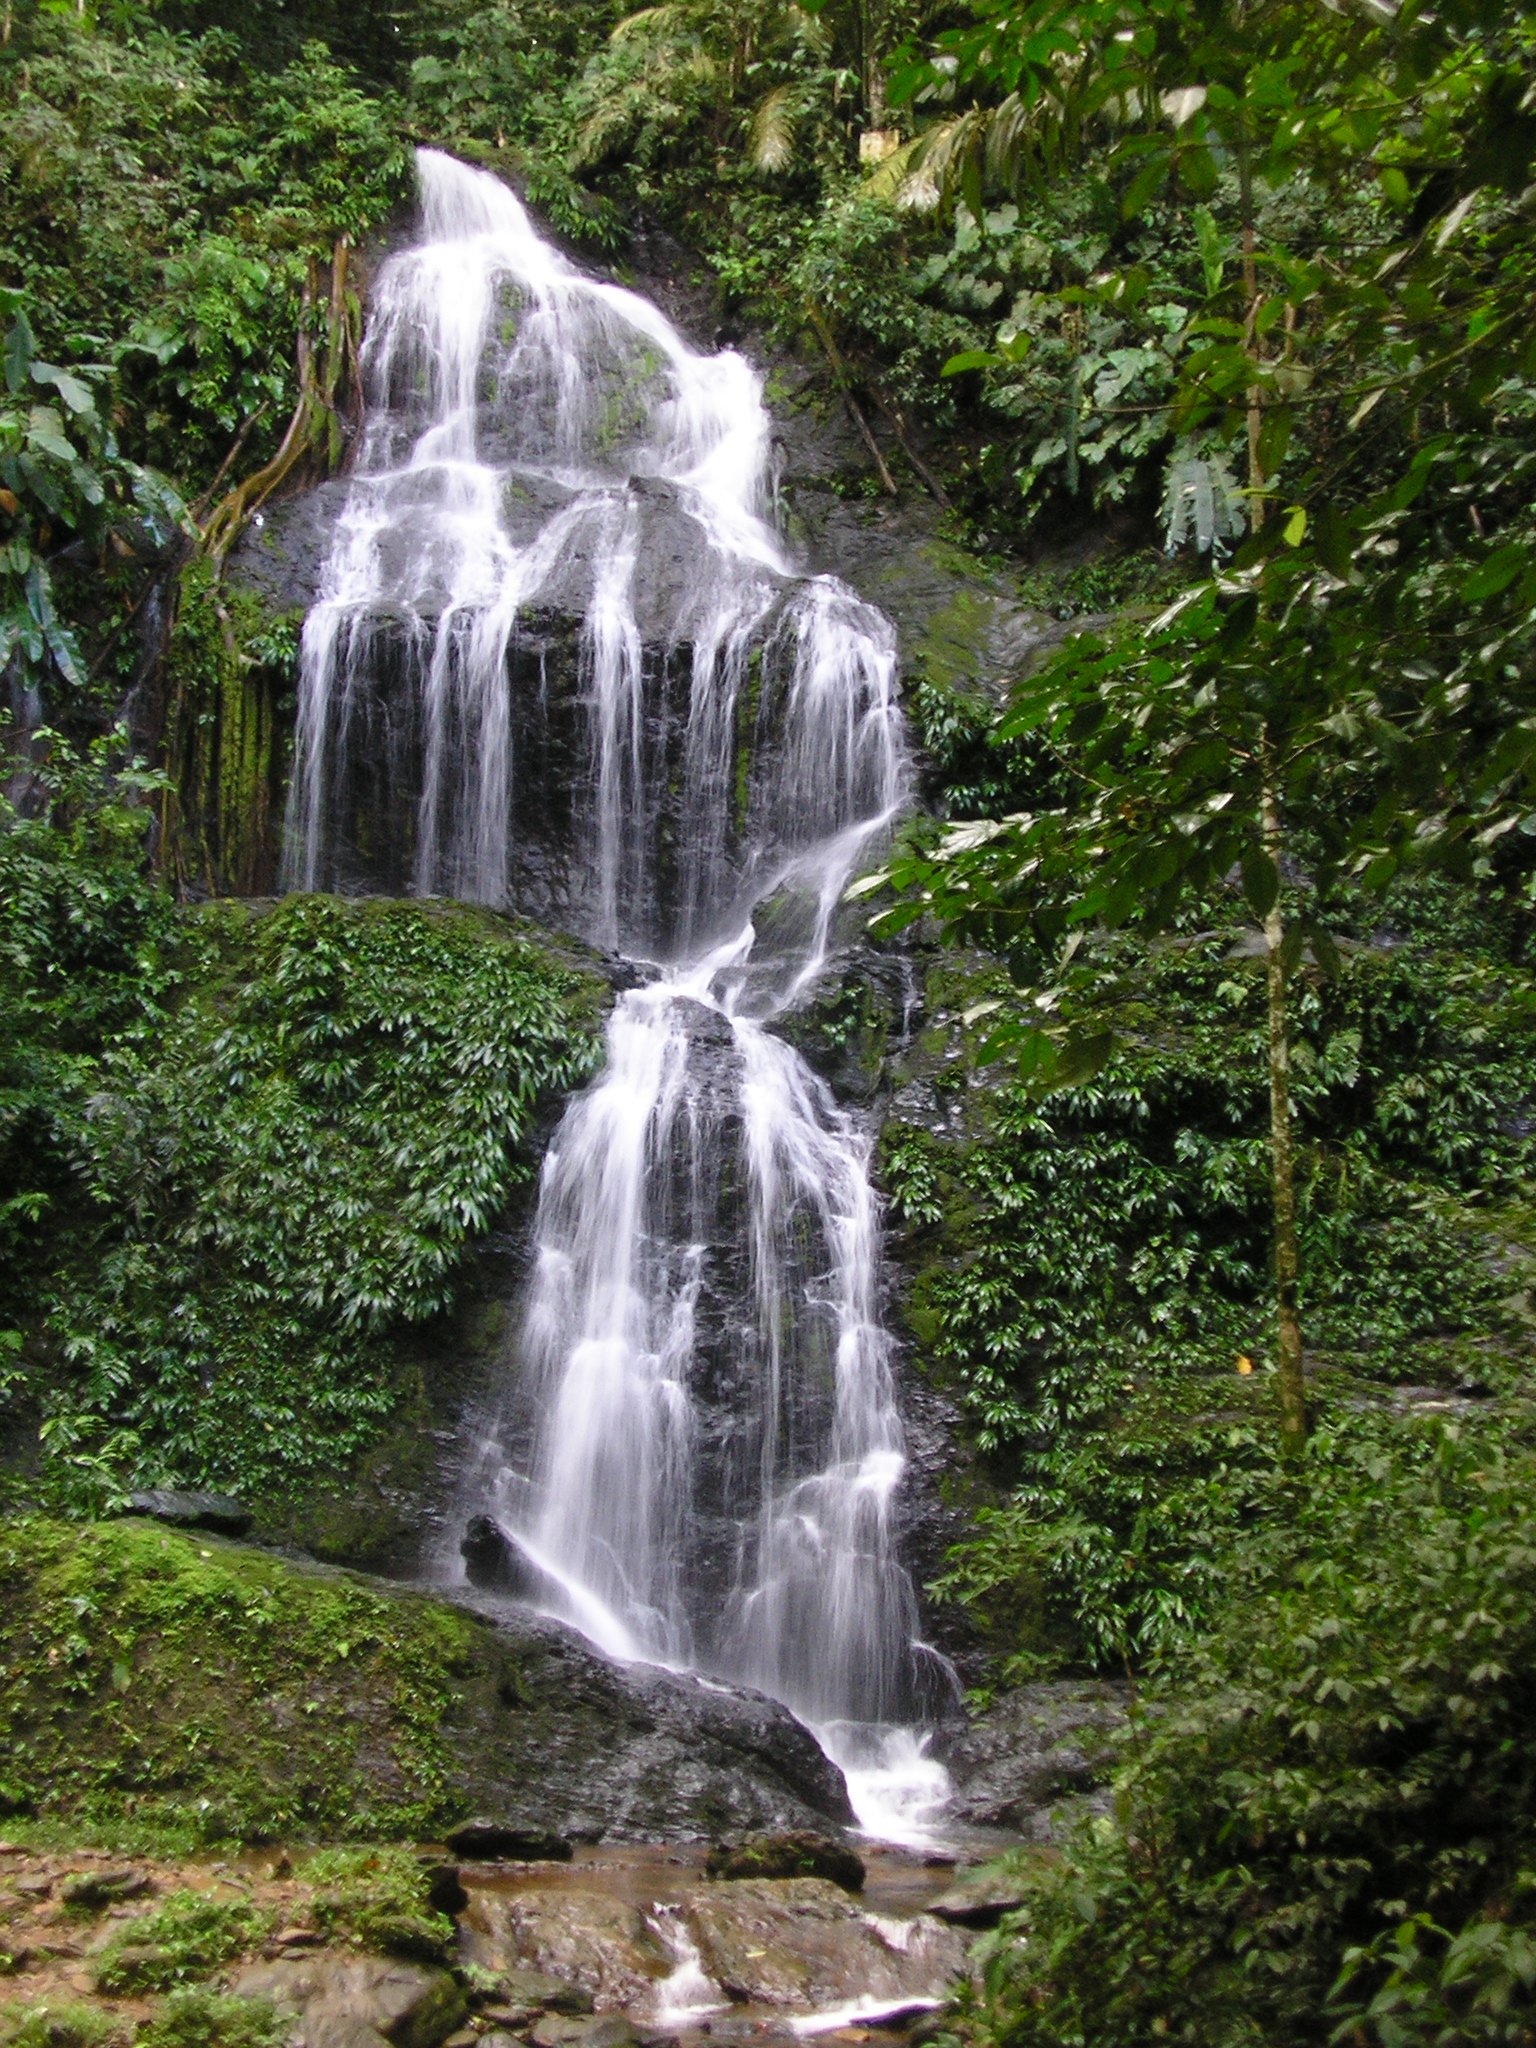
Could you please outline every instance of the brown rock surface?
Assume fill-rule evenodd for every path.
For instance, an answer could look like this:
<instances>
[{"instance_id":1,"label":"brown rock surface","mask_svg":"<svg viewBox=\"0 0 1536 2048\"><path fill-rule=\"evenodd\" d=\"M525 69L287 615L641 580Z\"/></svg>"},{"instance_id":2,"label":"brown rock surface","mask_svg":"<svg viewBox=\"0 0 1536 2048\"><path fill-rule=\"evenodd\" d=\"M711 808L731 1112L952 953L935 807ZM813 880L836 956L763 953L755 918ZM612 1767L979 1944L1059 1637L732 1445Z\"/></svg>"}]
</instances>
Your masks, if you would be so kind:
<instances>
[{"instance_id":1,"label":"brown rock surface","mask_svg":"<svg viewBox=\"0 0 1536 2048\"><path fill-rule=\"evenodd\" d=\"M647 2001L658 1982L669 1974L674 1963L640 1911L626 1901L601 1892L564 1888L503 1893L476 1890L460 1925L460 1958L507 1978L530 1969L588 1993L598 2012L612 2012Z\"/></svg>"},{"instance_id":2,"label":"brown rock surface","mask_svg":"<svg viewBox=\"0 0 1536 2048\"><path fill-rule=\"evenodd\" d=\"M437 2048L464 2020L465 2006L462 1993L447 1972L389 1959L322 1952L255 1965L238 1973L231 1988L238 1997L267 2000L281 2012L299 2013L305 2048L370 2048L381 2037L395 2048Z\"/></svg>"},{"instance_id":3,"label":"brown rock surface","mask_svg":"<svg viewBox=\"0 0 1536 2048\"><path fill-rule=\"evenodd\" d=\"M866 1998L884 2001L943 1996L964 1965L965 1945L960 1935L925 1915L904 1923L883 1921L861 1911L839 1887L821 1878L753 1879L702 1887L687 1894L682 1908L700 1951L704 1970L732 2000L810 2010L833 2007Z\"/></svg>"}]
</instances>

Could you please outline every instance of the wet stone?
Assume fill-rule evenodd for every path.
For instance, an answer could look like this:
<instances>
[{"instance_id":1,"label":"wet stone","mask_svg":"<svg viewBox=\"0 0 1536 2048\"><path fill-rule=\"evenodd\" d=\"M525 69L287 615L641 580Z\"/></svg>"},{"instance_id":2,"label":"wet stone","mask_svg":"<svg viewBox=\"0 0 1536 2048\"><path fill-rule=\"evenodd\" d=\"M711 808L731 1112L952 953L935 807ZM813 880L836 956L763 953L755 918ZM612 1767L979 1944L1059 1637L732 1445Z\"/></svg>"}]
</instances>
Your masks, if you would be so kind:
<instances>
[{"instance_id":1,"label":"wet stone","mask_svg":"<svg viewBox=\"0 0 1536 2048\"><path fill-rule=\"evenodd\" d=\"M686 1894L682 1909L699 1948L703 1969L735 2001L804 2010L831 2008L865 1998L886 2001L943 1997L964 1966L965 1944L955 1931L924 1915L907 1922L887 1921L861 1911L840 1888L824 1879L747 1880L704 1887Z\"/></svg>"},{"instance_id":2,"label":"wet stone","mask_svg":"<svg viewBox=\"0 0 1536 2048\"><path fill-rule=\"evenodd\" d=\"M531 2037L537 2048L630 2048L638 2039L634 2026L623 2014L607 2014L585 2017L567 2017L547 2013L536 2022L531 2030Z\"/></svg>"},{"instance_id":3,"label":"wet stone","mask_svg":"<svg viewBox=\"0 0 1536 2048\"><path fill-rule=\"evenodd\" d=\"M1008 1913L1018 1910L1024 1904L1024 1890L1017 1876L1002 1872L983 1871L972 1876L965 1875L952 1887L930 1903L928 1910L933 1916L949 1924L975 1929L993 1928Z\"/></svg>"},{"instance_id":4,"label":"wet stone","mask_svg":"<svg viewBox=\"0 0 1536 2048\"><path fill-rule=\"evenodd\" d=\"M496 1974L511 1997L520 1972L529 1969L586 1994L597 2012L611 2012L646 2003L658 1982L669 1974L674 1963L638 1908L599 1891L572 1890L501 1893L478 1889L460 1924L460 1958Z\"/></svg>"},{"instance_id":5,"label":"wet stone","mask_svg":"<svg viewBox=\"0 0 1536 2048\"><path fill-rule=\"evenodd\" d=\"M706 1863L708 1876L724 1879L824 1877L849 1892L861 1892L866 1877L864 1862L849 1845L832 1837L804 1830L755 1835L713 1844Z\"/></svg>"},{"instance_id":6,"label":"wet stone","mask_svg":"<svg viewBox=\"0 0 1536 2048\"><path fill-rule=\"evenodd\" d=\"M1049 1840L1049 1808L1057 1802L1089 1793L1104 1781L1115 1761L1114 1733L1125 1722L1127 1691L1121 1683L1098 1681L1045 1681L1009 1692L961 1733L947 1740L940 1752L952 1778L952 1817L975 1825L1017 1828L1034 1840Z\"/></svg>"},{"instance_id":7,"label":"wet stone","mask_svg":"<svg viewBox=\"0 0 1536 2048\"><path fill-rule=\"evenodd\" d=\"M446 1838L447 1847L457 1856L471 1860L570 1861L574 1846L569 1839L553 1831L512 1821L477 1818L459 1825Z\"/></svg>"},{"instance_id":8,"label":"wet stone","mask_svg":"<svg viewBox=\"0 0 1536 2048\"><path fill-rule=\"evenodd\" d=\"M66 1877L60 1888L60 1896L67 1904L90 1908L99 1908L142 1895L152 1889L151 1880L143 1873L131 1867L112 1870L79 1872Z\"/></svg>"},{"instance_id":9,"label":"wet stone","mask_svg":"<svg viewBox=\"0 0 1536 2048\"><path fill-rule=\"evenodd\" d=\"M235 1498L219 1494L152 1488L129 1495L129 1511L179 1527L194 1528L237 1537L245 1536L255 1519L250 1510Z\"/></svg>"},{"instance_id":10,"label":"wet stone","mask_svg":"<svg viewBox=\"0 0 1536 2048\"><path fill-rule=\"evenodd\" d=\"M368 2037L385 2040L395 2048L437 2048L462 2025L466 2009L462 1992L447 1972L382 1958L345 1956L324 1952L247 1967L237 1975L230 1989L239 1997L270 2002L279 2012L299 2015L298 2039L308 2048L372 2048Z\"/></svg>"}]
</instances>

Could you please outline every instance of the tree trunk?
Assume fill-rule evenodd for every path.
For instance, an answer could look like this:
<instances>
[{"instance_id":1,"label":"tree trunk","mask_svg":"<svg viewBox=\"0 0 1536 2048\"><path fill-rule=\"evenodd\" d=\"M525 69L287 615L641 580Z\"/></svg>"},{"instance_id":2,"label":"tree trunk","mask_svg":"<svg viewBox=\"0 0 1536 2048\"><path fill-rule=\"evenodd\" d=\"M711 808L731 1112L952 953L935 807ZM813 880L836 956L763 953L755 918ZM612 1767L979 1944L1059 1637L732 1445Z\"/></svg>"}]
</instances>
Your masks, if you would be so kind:
<instances>
[{"instance_id":1,"label":"tree trunk","mask_svg":"<svg viewBox=\"0 0 1536 2048\"><path fill-rule=\"evenodd\" d=\"M1281 1450L1286 1459L1300 1458L1308 1435L1301 1331L1298 1308L1298 1253L1295 1216L1294 1161L1291 1126L1286 964L1284 955L1285 929L1279 894L1265 920L1275 1262L1278 1328L1278 1372L1281 1412ZM1278 800L1271 779L1266 775L1262 798L1262 826L1265 849L1279 881L1281 834Z\"/></svg>"}]
</instances>

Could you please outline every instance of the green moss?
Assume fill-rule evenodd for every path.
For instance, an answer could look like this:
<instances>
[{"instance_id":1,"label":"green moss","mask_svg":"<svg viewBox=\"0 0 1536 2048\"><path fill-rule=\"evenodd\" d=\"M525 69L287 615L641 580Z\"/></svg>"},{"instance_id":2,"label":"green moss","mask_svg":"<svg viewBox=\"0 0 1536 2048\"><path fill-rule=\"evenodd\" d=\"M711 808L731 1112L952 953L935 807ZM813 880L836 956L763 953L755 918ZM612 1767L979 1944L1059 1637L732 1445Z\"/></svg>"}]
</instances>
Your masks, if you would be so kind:
<instances>
[{"instance_id":1,"label":"green moss","mask_svg":"<svg viewBox=\"0 0 1536 2048\"><path fill-rule=\"evenodd\" d=\"M167 700L167 762L174 786L166 817L166 861L182 886L216 895L259 893L274 886L278 851L276 811L283 771L279 702L292 689L297 673L298 615L271 618L254 592L218 581L209 562L198 558L182 574L165 669Z\"/></svg>"},{"instance_id":2,"label":"green moss","mask_svg":"<svg viewBox=\"0 0 1536 2048\"><path fill-rule=\"evenodd\" d=\"M928 615L914 651L923 680L948 689L971 689L985 673L997 609L996 600L963 586L939 609Z\"/></svg>"},{"instance_id":3,"label":"green moss","mask_svg":"<svg viewBox=\"0 0 1536 2048\"><path fill-rule=\"evenodd\" d=\"M279 1838L429 1836L463 1811L450 1789L451 1719L479 1634L471 1618L425 1600L392 1597L345 1574L295 1570L274 1558L207 1539L201 1543L134 1520L81 1528L31 1518L0 1525L0 1755L0 1791L17 1829L35 1841L96 1839L107 1846L185 1852L203 1844ZM131 1940L152 1943L149 1921L137 1921ZM168 1901L155 1919L184 1910Z\"/></svg>"},{"instance_id":4,"label":"green moss","mask_svg":"<svg viewBox=\"0 0 1536 2048\"><path fill-rule=\"evenodd\" d=\"M455 1934L453 1921L430 1906L425 1875L417 1856L407 1850L342 1848L322 1851L309 1859L302 1871L303 1880L317 1888L308 1908L314 1925L332 1942L347 1941L361 1947L432 1963L442 1963L451 1955Z\"/></svg>"},{"instance_id":5,"label":"green moss","mask_svg":"<svg viewBox=\"0 0 1536 2048\"><path fill-rule=\"evenodd\" d=\"M272 1930L274 1914L242 1900L221 1900L191 1889L171 1894L157 1909L115 1932L100 1953L95 1966L95 1987L108 1995L168 1990L175 1985L205 1979L214 1969L258 1946Z\"/></svg>"},{"instance_id":6,"label":"green moss","mask_svg":"<svg viewBox=\"0 0 1536 2048\"><path fill-rule=\"evenodd\" d=\"M181 1987L171 1993L154 2017L136 2033L135 2048L272 2048L289 2037L291 2026L269 2003L221 1993L206 1985Z\"/></svg>"}]
</instances>

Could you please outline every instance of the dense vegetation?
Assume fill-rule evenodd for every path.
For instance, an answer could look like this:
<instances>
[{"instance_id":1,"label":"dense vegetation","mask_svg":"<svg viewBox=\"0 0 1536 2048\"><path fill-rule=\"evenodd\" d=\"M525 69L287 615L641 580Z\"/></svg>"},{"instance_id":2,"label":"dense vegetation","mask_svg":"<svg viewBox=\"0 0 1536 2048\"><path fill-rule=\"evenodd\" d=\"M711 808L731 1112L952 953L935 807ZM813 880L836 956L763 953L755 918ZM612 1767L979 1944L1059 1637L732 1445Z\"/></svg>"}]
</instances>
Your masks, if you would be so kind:
<instances>
[{"instance_id":1,"label":"dense vegetation","mask_svg":"<svg viewBox=\"0 0 1536 2048\"><path fill-rule=\"evenodd\" d=\"M708 260L726 329L747 323L816 364L884 440L862 490L932 492L955 539L1015 570L1051 541L1134 556L1024 586L1059 611L1116 609L997 703L927 680L913 698L937 813L902 852L882 929L967 949L928 958L929 1080L960 1120L893 1122L882 1158L920 1355L968 1408L990 1502L942 1585L984 1619L999 1683L1072 1668L1131 1669L1139 1691L1116 1813L1028 1872L1029 1904L992 1939L987 1987L958 2023L983 2043L1528 2043L1533 2005L1531 1142L1533 664L1532 20L1521 8L970 0L950 8L721 0L253 5L232 24L196 0L77 9L0 0L0 661L17 704L99 749L83 768L62 741L0 831L0 1375L47 1432L52 1500L87 1510L145 1476L284 1484L363 1443L393 1396L380 1335L441 1308L468 1240L507 1198L533 1097L584 1070L593 993L499 922L439 908L179 908L172 895L267 887L255 824L280 784L295 636L219 584L220 559L262 494L340 462L356 412L359 297L372 251L408 202L410 145L439 142L515 178L563 234L622 267L632 225L660 220ZM63 1714L90 1638L63 1618L94 1599L132 1652L150 1629L219 1627L256 1670L255 1592L103 1535L87 1569L59 1534L30 1523L10 1538L8 1598L28 1601L25 1711ZM427 1824L441 1672L401 1709L414 1790L379 1826ZM13 1726L19 1794L52 1769L82 1822L109 1812L46 1743ZM210 1811L234 1800L236 1831L285 1823L251 1779L210 1767ZM126 697L164 785L111 730ZM315 1767L347 1779L322 1716ZM323 1613L340 1660L356 1619ZM306 1603L293 1637L327 1658ZM1279 1456L1277 1350L1292 1457Z\"/></svg>"},{"instance_id":2,"label":"dense vegetation","mask_svg":"<svg viewBox=\"0 0 1536 2048\"><path fill-rule=\"evenodd\" d=\"M181 912L145 868L145 778L82 761L50 773L48 809L31 818L8 814L0 841L0 1144L5 1164L2 1325L8 1396L40 1412L52 1488L88 1503L134 1482L213 1482L270 1492L349 1456L376 1432L398 1394L384 1338L445 1309L460 1261L533 1168L521 1141L543 1094L575 1084L590 1068L600 987L494 916L448 905L344 904L322 897Z\"/></svg>"}]
</instances>

